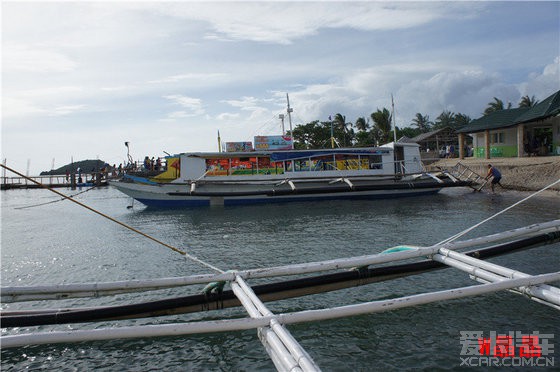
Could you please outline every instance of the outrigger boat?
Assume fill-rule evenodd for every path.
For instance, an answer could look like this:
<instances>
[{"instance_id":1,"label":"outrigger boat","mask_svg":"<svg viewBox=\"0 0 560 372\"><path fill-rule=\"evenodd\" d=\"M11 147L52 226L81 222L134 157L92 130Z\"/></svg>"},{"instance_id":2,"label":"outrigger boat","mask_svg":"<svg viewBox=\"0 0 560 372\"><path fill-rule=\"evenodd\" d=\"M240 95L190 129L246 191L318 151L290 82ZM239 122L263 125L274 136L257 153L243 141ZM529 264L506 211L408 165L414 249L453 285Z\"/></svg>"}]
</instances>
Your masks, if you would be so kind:
<instances>
[{"instance_id":1,"label":"outrigger boat","mask_svg":"<svg viewBox=\"0 0 560 372\"><path fill-rule=\"evenodd\" d=\"M417 144L396 142L378 147L364 148L342 148L307 150L260 150L245 152L203 152L183 153L167 157L167 169L157 176L150 178L126 174L121 179L109 182L117 189L149 207L173 207L281 202L324 199L359 198L385 198L424 195L438 193L443 187L472 186L472 181L462 181L446 173L425 173Z\"/></svg>"}]
</instances>

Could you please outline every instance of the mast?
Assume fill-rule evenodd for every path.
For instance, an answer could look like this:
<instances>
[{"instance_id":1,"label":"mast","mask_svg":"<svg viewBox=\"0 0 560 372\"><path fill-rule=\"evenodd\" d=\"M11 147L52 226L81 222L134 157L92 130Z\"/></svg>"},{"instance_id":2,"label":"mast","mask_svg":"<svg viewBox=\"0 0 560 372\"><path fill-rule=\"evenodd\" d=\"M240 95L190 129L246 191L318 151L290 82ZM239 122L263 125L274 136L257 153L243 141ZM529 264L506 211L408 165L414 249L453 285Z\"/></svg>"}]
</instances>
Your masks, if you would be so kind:
<instances>
[{"instance_id":1,"label":"mast","mask_svg":"<svg viewBox=\"0 0 560 372\"><path fill-rule=\"evenodd\" d=\"M334 130L332 118L333 117L329 116L330 125L331 137L331 148L334 149L335 147Z\"/></svg>"},{"instance_id":2,"label":"mast","mask_svg":"<svg viewBox=\"0 0 560 372\"><path fill-rule=\"evenodd\" d=\"M391 94L392 106L392 119L393 125L394 131L393 129L394 135L394 143L396 144L397 141L396 128L395 109L394 106L393 94Z\"/></svg>"},{"instance_id":3,"label":"mast","mask_svg":"<svg viewBox=\"0 0 560 372\"><path fill-rule=\"evenodd\" d=\"M291 146L293 150L294 148L294 143L292 126L291 113L293 110L290 106L288 93L286 93L287 101L287 111L289 122L290 133L291 139Z\"/></svg>"},{"instance_id":4,"label":"mast","mask_svg":"<svg viewBox=\"0 0 560 372\"><path fill-rule=\"evenodd\" d=\"M281 120L282 134L283 135L285 135L285 131L284 122L285 115L281 113L280 115L279 113L279 119Z\"/></svg>"}]
</instances>

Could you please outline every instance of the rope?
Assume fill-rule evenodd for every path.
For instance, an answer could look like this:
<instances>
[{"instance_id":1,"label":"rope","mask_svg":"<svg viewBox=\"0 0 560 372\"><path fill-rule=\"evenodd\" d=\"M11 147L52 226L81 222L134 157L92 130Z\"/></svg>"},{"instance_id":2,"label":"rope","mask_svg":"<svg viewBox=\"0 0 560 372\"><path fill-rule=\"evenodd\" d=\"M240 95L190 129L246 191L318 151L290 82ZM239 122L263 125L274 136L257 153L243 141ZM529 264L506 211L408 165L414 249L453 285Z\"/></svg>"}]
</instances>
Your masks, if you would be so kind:
<instances>
[{"instance_id":1,"label":"rope","mask_svg":"<svg viewBox=\"0 0 560 372\"><path fill-rule=\"evenodd\" d=\"M217 268L212 265L201 260L196 257L191 255L186 252L161 241L149 235L138 230L133 227L115 219L97 210L78 201L43 184L12 169L3 164L0 164L3 168L40 186L58 195L91 211L134 232L147 238L176 252L181 254L190 259L200 264L220 273L224 273L225 272Z\"/></svg>"},{"instance_id":2,"label":"rope","mask_svg":"<svg viewBox=\"0 0 560 372\"><path fill-rule=\"evenodd\" d=\"M61 199L51 201L38 204L31 205L22 207L17 207L13 209L19 210L36 207L51 204L65 200L67 199L65 198L61 198ZM69 195L67 198L72 198L79 195L92 190L93 189L97 187L98 186L94 186L85 190L72 195Z\"/></svg>"},{"instance_id":3,"label":"rope","mask_svg":"<svg viewBox=\"0 0 560 372\"><path fill-rule=\"evenodd\" d=\"M553 186L560 183L560 178L558 180L536 192L519 201L497 213L491 216L469 228L436 244L436 245L440 245L449 243L457 239L478 227L483 224L491 220L501 214L511 209L533 197Z\"/></svg>"}]
</instances>

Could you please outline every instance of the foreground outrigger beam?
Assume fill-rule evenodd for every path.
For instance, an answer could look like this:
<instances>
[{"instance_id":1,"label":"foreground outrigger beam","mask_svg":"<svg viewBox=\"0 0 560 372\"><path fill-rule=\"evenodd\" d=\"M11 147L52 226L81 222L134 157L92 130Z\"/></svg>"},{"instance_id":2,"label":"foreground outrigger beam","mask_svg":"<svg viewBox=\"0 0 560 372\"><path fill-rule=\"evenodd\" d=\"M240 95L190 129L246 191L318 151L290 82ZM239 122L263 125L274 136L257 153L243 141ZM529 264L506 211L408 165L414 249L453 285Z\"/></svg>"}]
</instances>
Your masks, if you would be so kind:
<instances>
[{"instance_id":1,"label":"foreground outrigger beam","mask_svg":"<svg viewBox=\"0 0 560 372\"><path fill-rule=\"evenodd\" d=\"M338 269L352 263L361 262L361 266L377 263L388 262L415 257L426 256L437 263L459 268L485 284L445 290L339 307L282 314L274 314L267 309L251 287L246 284L245 278L295 274L294 267L283 267L228 273L223 275L231 275L231 285L236 296L246 309L250 318L204 322L98 329L94 330L58 331L43 333L1 336L2 347L6 348L37 344L74 342L104 340L119 338L137 338L219 332L257 328L262 341L278 369L318 370L317 366L283 326L290 324L330 319L391 310L446 300L462 298L505 290L513 290L560 310L560 289L546 284L560 280L560 271L546 274L533 275L517 272L501 266L488 263L461 253L450 251L449 246L455 249L467 246L474 246L521 236L531 240L541 234L549 234L551 240L557 241L560 233L560 219L543 224L538 224L504 233L492 235L467 241L441 244L431 247L401 247L393 253L368 256L366 260L357 258L327 261L318 263L295 265L300 273Z\"/></svg>"},{"instance_id":2,"label":"foreground outrigger beam","mask_svg":"<svg viewBox=\"0 0 560 372\"><path fill-rule=\"evenodd\" d=\"M211 283L199 294L126 305L118 305L83 309L79 308L3 311L1 317L3 327L21 327L43 325L116 320L182 314L221 309L239 306L240 302L231 290L223 290L225 281ZM409 263L371 268L367 267L322 275L259 285L251 287L263 302L273 301L320 293L385 281L445 268L445 265L434 260L423 260ZM560 231L526 238L493 246L467 251L462 254L481 259L485 259L555 242L560 241ZM411 247L398 247L383 251L386 253L407 250Z\"/></svg>"},{"instance_id":3,"label":"foreground outrigger beam","mask_svg":"<svg viewBox=\"0 0 560 372\"><path fill-rule=\"evenodd\" d=\"M288 313L251 319L238 319L169 324L97 329L92 330L58 331L42 333L1 336L2 348L19 347L29 345L122 339L171 336L211 333L252 329L267 326L273 319L284 325L322 320L326 320L386 311L436 302L462 298L516 288L531 286L560 280L560 272L556 272L515 279L509 279L487 284L463 287L390 299L332 308Z\"/></svg>"},{"instance_id":4,"label":"foreground outrigger beam","mask_svg":"<svg viewBox=\"0 0 560 372\"><path fill-rule=\"evenodd\" d=\"M386 254L376 254L354 257L273 267L241 270L219 274L205 274L182 277L111 282L70 284L47 286L16 286L0 288L1 300L4 303L41 300L52 300L73 298L106 296L124 293L147 291L198 284L204 284L223 281L233 281L237 275L245 279L253 279L314 273L374 265L434 255L441 248L446 248L450 250L458 250L496 243L519 238L528 238L546 234L560 232L560 219L547 222L535 224L496 234L460 241L449 242L440 246L424 247L410 247L414 249L401 250L390 255Z\"/></svg>"},{"instance_id":5,"label":"foreground outrigger beam","mask_svg":"<svg viewBox=\"0 0 560 372\"><path fill-rule=\"evenodd\" d=\"M258 328L259 337L261 341L278 370L283 371L301 370L304 371L317 371L319 368L308 354L299 344L281 323L275 318L273 313L267 308L255 294L249 285L240 277L237 276L235 280L231 285L233 291L251 318L256 319L267 317L271 318L268 324L264 327Z\"/></svg>"}]
</instances>

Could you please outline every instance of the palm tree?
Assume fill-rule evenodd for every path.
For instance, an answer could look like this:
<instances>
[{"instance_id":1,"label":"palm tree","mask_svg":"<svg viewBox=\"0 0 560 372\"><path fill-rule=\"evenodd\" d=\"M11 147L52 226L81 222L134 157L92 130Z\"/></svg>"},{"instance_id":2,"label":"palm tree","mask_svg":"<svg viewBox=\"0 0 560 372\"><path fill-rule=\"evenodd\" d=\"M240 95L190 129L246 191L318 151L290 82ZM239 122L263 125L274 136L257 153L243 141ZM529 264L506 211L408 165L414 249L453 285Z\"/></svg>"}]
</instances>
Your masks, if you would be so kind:
<instances>
[{"instance_id":1,"label":"palm tree","mask_svg":"<svg viewBox=\"0 0 560 372\"><path fill-rule=\"evenodd\" d=\"M390 136L391 128L392 116L390 112L386 107L381 110L377 109L377 111L372 113L370 116L374 124L375 137L379 142L383 143L387 143Z\"/></svg>"},{"instance_id":2,"label":"palm tree","mask_svg":"<svg viewBox=\"0 0 560 372\"><path fill-rule=\"evenodd\" d=\"M440 129L441 128L448 127L448 126L453 128L455 125L455 115L454 113L447 110L444 110L437 118L435 123L434 128Z\"/></svg>"},{"instance_id":3,"label":"palm tree","mask_svg":"<svg viewBox=\"0 0 560 372\"><path fill-rule=\"evenodd\" d=\"M412 124L416 126L417 126L421 133L425 133L429 131L430 131L431 127L433 124L429 119L428 115L425 116L420 113L417 113L415 118L412 120Z\"/></svg>"},{"instance_id":4,"label":"palm tree","mask_svg":"<svg viewBox=\"0 0 560 372\"><path fill-rule=\"evenodd\" d=\"M536 100L534 94L531 98L527 95L522 97L520 103L519 101L518 107L523 107L530 108L536 106L539 102L540 101Z\"/></svg>"},{"instance_id":5,"label":"palm tree","mask_svg":"<svg viewBox=\"0 0 560 372\"><path fill-rule=\"evenodd\" d=\"M461 113L457 113L454 118L454 122L455 128L461 128L469 124L472 120L469 116Z\"/></svg>"},{"instance_id":6,"label":"palm tree","mask_svg":"<svg viewBox=\"0 0 560 372\"><path fill-rule=\"evenodd\" d=\"M355 125L355 126L359 132L367 132L369 128L369 121L365 121L367 120L363 117L360 117L356 120Z\"/></svg>"},{"instance_id":7,"label":"palm tree","mask_svg":"<svg viewBox=\"0 0 560 372\"><path fill-rule=\"evenodd\" d=\"M497 111L504 110L504 102L496 97L493 97L494 101L489 103L488 102L488 106L485 110L483 114L486 115ZM511 102L509 102L508 105L507 109L511 109Z\"/></svg>"},{"instance_id":8,"label":"palm tree","mask_svg":"<svg viewBox=\"0 0 560 372\"><path fill-rule=\"evenodd\" d=\"M341 129L343 134L343 146L346 147L346 141L347 127L346 118L343 114L337 113L334 118L334 123L335 127Z\"/></svg>"}]
</instances>

